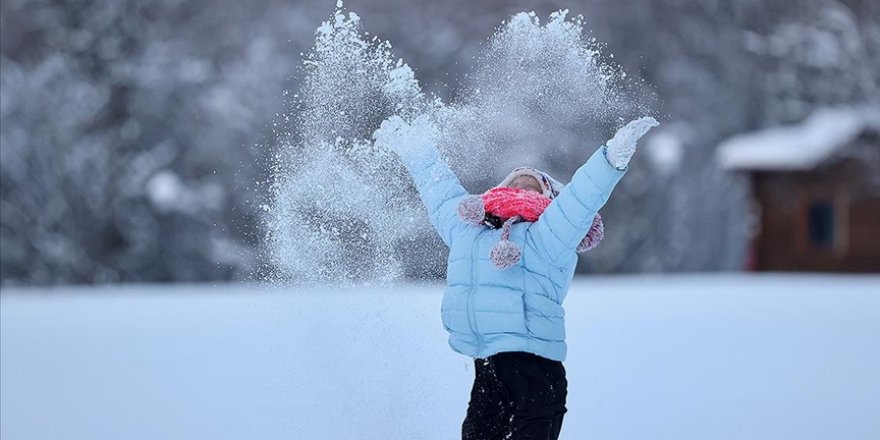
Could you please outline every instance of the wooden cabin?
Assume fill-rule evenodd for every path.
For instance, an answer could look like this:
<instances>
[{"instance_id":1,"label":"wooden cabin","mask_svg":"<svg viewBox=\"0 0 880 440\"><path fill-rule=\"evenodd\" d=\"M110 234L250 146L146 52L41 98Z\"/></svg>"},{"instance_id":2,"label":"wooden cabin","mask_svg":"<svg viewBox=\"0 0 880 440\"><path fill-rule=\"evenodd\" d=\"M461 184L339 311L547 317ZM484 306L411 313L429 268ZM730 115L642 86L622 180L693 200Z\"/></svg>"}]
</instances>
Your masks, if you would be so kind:
<instances>
[{"instance_id":1,"label":"wooden cabin","mask_svg":"<svg viewBox=\"0 0 880 440\"><path fill-rule=\"evenodd\" d=\"M723 169L749 174L752 186L752 203L758 226L751 241L751 254L745 267L755 271L880 272L880 108L822 109L798 125L778 127L738 136L719 144L718 159Z\"/></svg>"}]
</instances>

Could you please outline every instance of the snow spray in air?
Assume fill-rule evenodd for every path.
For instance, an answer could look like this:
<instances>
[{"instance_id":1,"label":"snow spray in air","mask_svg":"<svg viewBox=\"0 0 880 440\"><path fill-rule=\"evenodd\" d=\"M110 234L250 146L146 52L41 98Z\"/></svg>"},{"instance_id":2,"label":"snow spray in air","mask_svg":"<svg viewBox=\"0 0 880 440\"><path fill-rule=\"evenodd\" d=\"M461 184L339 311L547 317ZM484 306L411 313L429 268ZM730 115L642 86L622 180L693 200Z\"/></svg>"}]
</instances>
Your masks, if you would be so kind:
<instances>
[{"instance_id":1,"label":"snow spray in air","mask_svg":"<svg viewBox=\"0 0 880 440\"><path fill-rule=\"evenodd\" d=\"M501 157L515 157L523 164L537 164L547 152L563 154L582 148L583 128L626 118L637 113L646 114L645 100L633 99L622 71L602 62L598 44L584 38L582 18L566 19L566 11L556 12L544 26L534 13L517 13L494 32L463 83L454 103L424 93L409 66L393 56L390 43L367 35L356 13L344 11L339 1L334 15L317 29L315 46L303 57L301 89L290 98L290 108L284 119L284 139L276 155L272 170L271 203L266 207L267 257L281 281L346 283L389 282L408 274L421 275L441 265L446 252L430 225L410 178L393 152L372 144L371 135L385 118L397 114L408 120L427 114L441 130L436 145L464 183L486 173L486 162L499 167L498 173L506 174L511 164L498 162ZM585 149L576 155L584 161L588 155Z\"/></svg>"}]
</instances>

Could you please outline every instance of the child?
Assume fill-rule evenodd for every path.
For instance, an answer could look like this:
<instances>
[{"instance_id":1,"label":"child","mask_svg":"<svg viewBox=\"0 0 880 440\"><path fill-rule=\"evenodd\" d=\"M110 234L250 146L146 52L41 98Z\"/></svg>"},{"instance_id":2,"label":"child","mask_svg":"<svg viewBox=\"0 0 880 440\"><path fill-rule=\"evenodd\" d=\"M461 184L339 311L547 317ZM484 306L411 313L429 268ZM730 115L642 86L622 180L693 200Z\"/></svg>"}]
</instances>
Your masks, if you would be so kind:
<instances>
[{"instance_id":1,"label":"child","mask_svg":"<svg viewBox=\"0 0 880 440\"><path fill-rule=\"evenodd\" d=\"M453 350L475 359L475 379L462 431L462 439L558 439L564 414L567 385L563 364L566 348L562 305L577 264L577 253L594 245L602 230L597 214L626 170L639 138L658 122L645 116L622 127L606 145L598 149L575 173L570 184L563 186L542 171L526 167L517 168L498 186L479 196L470 196L437 152L434 143L436 128L425 115L408 123L396 115L384 121L373 135L377 145L384 145L396 152L411 175L435 229L449 249L447 284L440 313Z\"/></svg>"}]
</instances>

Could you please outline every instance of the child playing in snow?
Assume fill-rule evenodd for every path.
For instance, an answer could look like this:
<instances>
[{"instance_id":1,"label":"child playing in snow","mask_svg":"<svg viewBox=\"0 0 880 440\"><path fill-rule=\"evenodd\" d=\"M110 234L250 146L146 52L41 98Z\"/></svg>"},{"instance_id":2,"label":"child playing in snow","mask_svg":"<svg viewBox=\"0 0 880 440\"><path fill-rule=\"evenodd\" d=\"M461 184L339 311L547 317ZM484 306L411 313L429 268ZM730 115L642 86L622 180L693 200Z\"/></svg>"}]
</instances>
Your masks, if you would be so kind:
<instances>
[{"instance_id":1,"label":"child playing in snow","mask_svg":"<svg viewBox=\"0 0 880 440\"><path fill-rule=\"evenodd\" d=\"M566 354L563 303L577 263L577 253L591 248L601 239L602 227L598 213L623 175L640 137L659 123L651 117L639 118L623 127L576 171L570 183L564 186L543 171L528 167L515 168L499 185L480 196L470 196L433 146L437 128L423 115L408 123L396 115L384 121L374 135L377 145L384 145L396 152L411 175L435 229L449 249L447 284L440 313L453 350L475 359L475 379L462 431L462 439L557 439L566 409L567 383L563 364Z\"/></svg>"}]
</instances>

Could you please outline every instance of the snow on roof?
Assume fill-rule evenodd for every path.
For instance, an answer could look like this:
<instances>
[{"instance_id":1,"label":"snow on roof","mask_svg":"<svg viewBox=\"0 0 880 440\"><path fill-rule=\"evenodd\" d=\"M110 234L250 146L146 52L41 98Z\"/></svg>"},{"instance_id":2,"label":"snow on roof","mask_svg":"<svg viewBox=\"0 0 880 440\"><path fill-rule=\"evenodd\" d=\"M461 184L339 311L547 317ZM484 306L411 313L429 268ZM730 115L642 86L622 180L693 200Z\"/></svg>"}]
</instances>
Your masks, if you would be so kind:
<instances>
[{"instance_id":1,"label":"snow on roof","mask_svg":"<svg viewBox=\"0 0 880 440\"><path fill-rule=\"evenodd\" d=\"M849 108L827 108L816 111L801 123L791 125L774 127L732 137L720 144L716 152L716 157L722 168L730 170L807 170L813 168L833 154L837 150L853 141L864 131L870 128L877 129L880 124L880 107L853 107Z\"/></svg>"}]
</instances>

